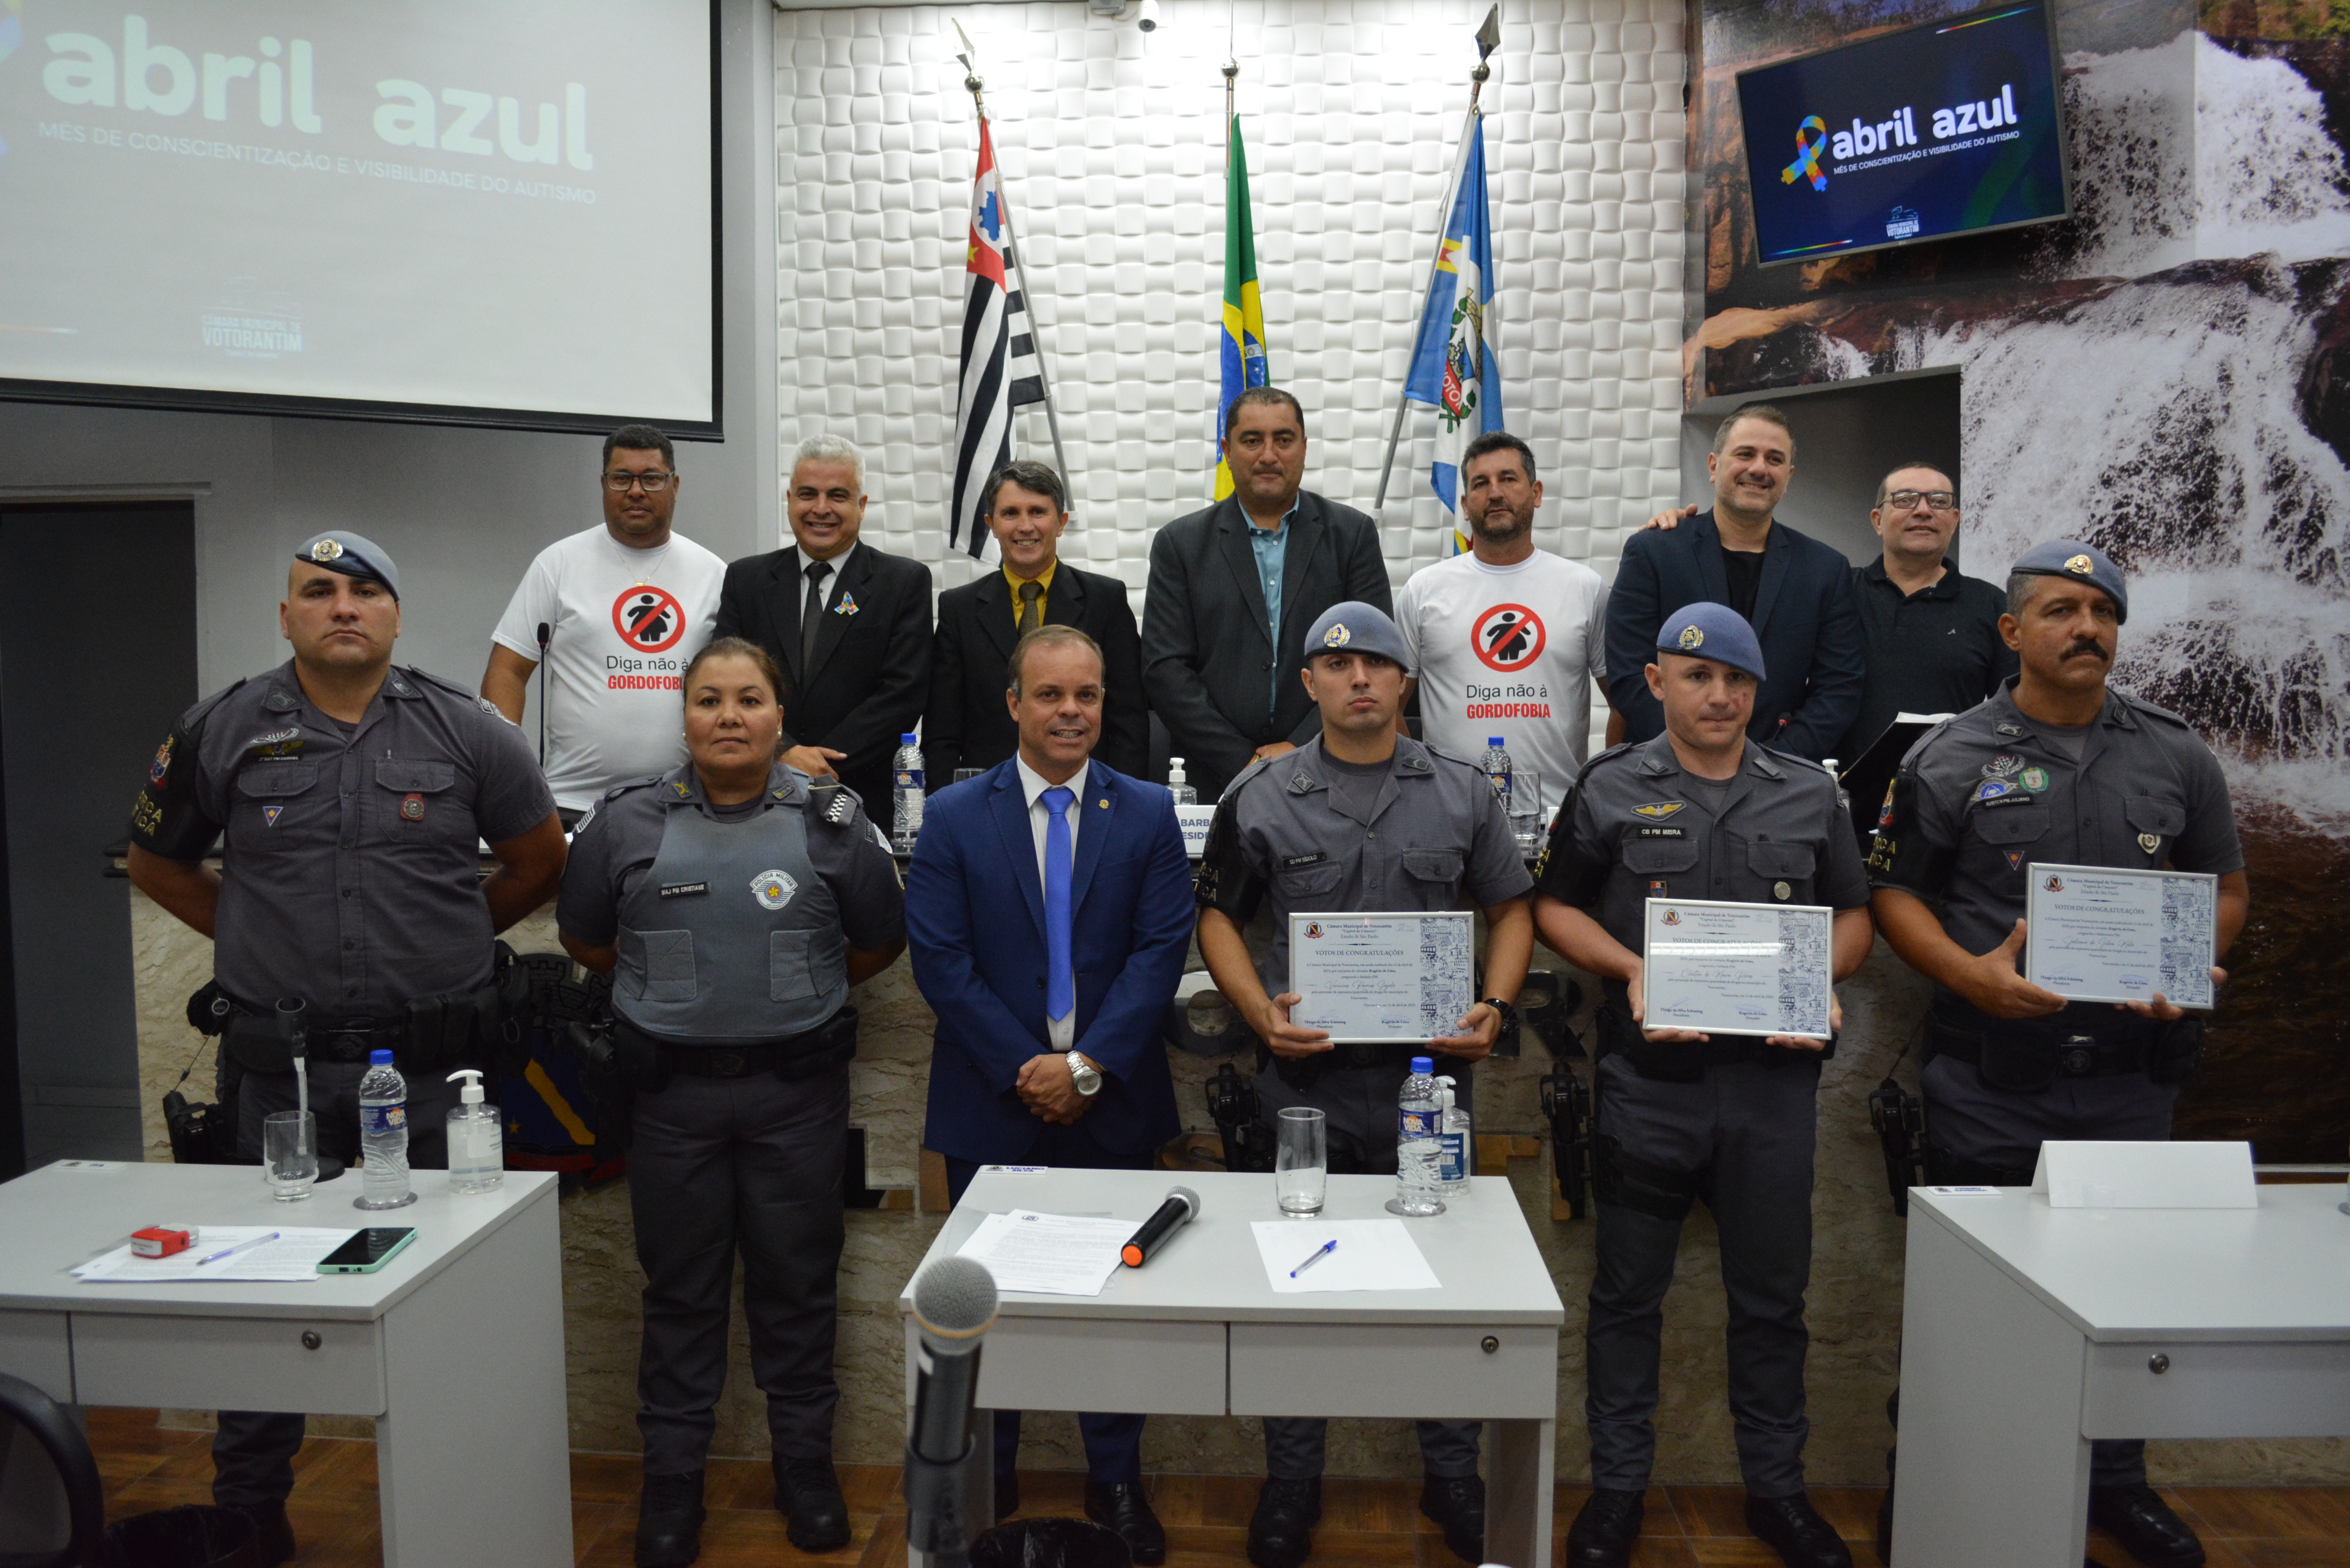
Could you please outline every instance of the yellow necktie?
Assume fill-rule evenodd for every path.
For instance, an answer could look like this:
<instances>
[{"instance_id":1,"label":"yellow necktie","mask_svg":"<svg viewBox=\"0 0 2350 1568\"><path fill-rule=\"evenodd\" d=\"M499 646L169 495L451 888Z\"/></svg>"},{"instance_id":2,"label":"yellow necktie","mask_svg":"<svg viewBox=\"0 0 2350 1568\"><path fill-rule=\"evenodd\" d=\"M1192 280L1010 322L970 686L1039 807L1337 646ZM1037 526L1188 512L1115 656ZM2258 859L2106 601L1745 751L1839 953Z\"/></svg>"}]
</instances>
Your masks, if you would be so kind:
<instances>
[{"instance_id":1,"label":"yellow necktie","mask_svg":"<svg viewBox=\"0 0 2350 1568\"><path fill-rule=\"evenodd\" d=\"M1033 578L1020 582L1018 593L1021 603L1017 625L1018 633L1024 635L1038 628L1041 621L1040 603L1044 593L1043 586Z\"/></svg>"}]
</instances>

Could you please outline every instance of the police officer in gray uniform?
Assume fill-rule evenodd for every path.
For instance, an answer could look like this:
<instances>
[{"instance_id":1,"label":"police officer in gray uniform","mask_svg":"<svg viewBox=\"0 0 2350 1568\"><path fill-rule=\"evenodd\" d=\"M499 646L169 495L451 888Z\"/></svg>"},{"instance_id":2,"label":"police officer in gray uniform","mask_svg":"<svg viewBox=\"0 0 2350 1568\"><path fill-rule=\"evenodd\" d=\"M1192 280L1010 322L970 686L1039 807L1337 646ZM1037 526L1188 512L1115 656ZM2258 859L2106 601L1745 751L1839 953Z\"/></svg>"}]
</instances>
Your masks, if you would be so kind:
<instances>
[{"instance_id":1,"label":"police officer in gray uniform","mask_svg":"<svg viewBox=\"0 0 2350 1568\"><path fill-rule=\"evenodd\" d=\"M1326 1112L1331 1171L1393 1175L1397 1171L1398 1096L1412 1054L1444 1054L1464 1105L1470 1098L1469 1064L1486 1056L1510 1014L1533 950L1528 877L1501 805L1481 771L1397 732L1409 654L1392 619L1370 604L1348 600L1327 609L1307 633L1303 680L1322 711L1322 734L1295 751L1253 764L1235 778L1219 803L1197 880L1201 951L1220 990L1261 1036L1256 1089L1268 1114L1296 1105ZM1326 1033L1289 1023L1288 929L1291 911L1435 911L1460 909L1466 898L1488 917L1484 1000L1458 1020L1459 1034L1416 1045L1333 1045ZM1259 1568L1295 1568L1307 1557L1319 1509L1326 1422L1318 1418L1265 1418L1268 1476L1250 1526L1248 1557ZM1485 1503L1475 1423L1419 1422L1426 1477L1420 1503L1457 1555L1481 1562ZM1252 963L1242 930L1271 893L1273 947L1261 967Z\"/></svg>"},{"instance_id":2,"label":"police officer in gray uniform","mask_svg":"<svg viewBox=\"0 0 2350 1568\"><path fill-rule=\"evenodd\" d=\"M889 853L850 789L812 778L779 760L781 675L764 650L741 639L717 638L697 653L683 679L688 762L668 774L616 786L578 827L556 912L564 947L590 970L613 976L614 1040L622 1079L633 1089L630 1196L639 1258L646 1272L639 1386L645 1479L636 1549L639 1568L681 1568L698 1556L705 1460L725 1379L733 1253L740 1247L754 1377L766 1395L776 1501L794 1546L816 1553L847 1545L852 1532L831 1458L837 1269L845 1239L842 1188L857 1012L845 1005L849 988L886 968L903 949L903 893Z\"/></svg>"},{"instance_id":3,"label":"police officer in gray uniform","mask_svg":"<svg viewBox=\"0 0 2350 1568\"><path fill-rule=\"evenodd\" d=\"M2027 549L2012 566L2000 632L2020 657L2020 673L1997 694L1918 739L1888 787L1870 858L1876 915L1893 950L1937 987L1923 1034L1928 1182L2029 1186L2043 1139L2167 1140L2178 1088L2200 1061L2201 1021L2164 1000L2122 1005L2067 1002L2020 975L2029 867L2043 862L2217 874L2217 951L2224 955L2247 919L2249 889L2225 780L2214 754L2178 715L2107 686L2128 597L2122 572L2094 545L2061 539ZM2090 1516L2145 1563L2182 1568L2205 1561L2199 1540L2147 1483L2141 1440L2093 1441Z\"/></svg>"},{"instance_id":4,"label":"police officer in gray uniform","mask_svg":"<svg viewBox=\"0 0 2350 1568\"><path fill-rule=\"evenodd\" d=\"M1606 984L1597 1023L1594 1159L1597 1211L1596 1263L1586 1318L1586 1405L1594 1490L1569 1532L1566 1560L1577 1568L1625 1568L1635 1548L1654 1456L1663 1300L1670 1282L1684 1218L1700 1198L1717 1221L1729 1314L1729 1393L1751 1529L1797 1568L1849 1568L1850 1554L1805 1497L1802 1453L1808 1429L1804 1380L1817 1088L1825 1042L1789 1036L1711 1038L1694 1030L1641 1028L1645 901L1665 898L1834 908L1832 971L1840 980L1860 967L1873 940L1864 867L1831 778L1815 764L1762 746L1745 736L1764 661L1752 628L1729 607L1700 601L1665 618L1646 678L1664 713L1665 733L1593 758L1555 822L1539 869L1536 921L1543 940Z\"/></svg>"},{"instance_id":5,"label":"police officer in gray uniform","mask_svg":"<svg viewBox=\"0 0 2350 1568\"><path fill-rule=\"evenodd\" d=\"M410 1162L420 1169L445 1168L445 1115L456 1096L444 1076L460 1063L484 1065L498 1028L493 937L546 901L561 872L565 848L552 798L517 728L463 687L390 661L401 622L397 567L378 545L349 531L328 531L296 551L279 620L294 658L192 706L158 750L132 815L129 869L132 882L170 913L214 940L214 981L198 1000L224 1025L224 1077L234 1075L239 1154L258 1163L265 1116L297 1104L289 1044L276 1017L280 1002L299 1001L306 1023L309 1096L321 1154L348 1162L358 1154L357 1086L373 1048L390 1048L409 1085ZM295 1550L284 1507L306 1425L302 1415L223 1411L214 1445L216 1502L254 1517L264 1565L289 1560ZM478 844L486 839L500 866L482 879ZM223 844L217 874L203 864L216 842Z\"/></svg>"}]
</instances>

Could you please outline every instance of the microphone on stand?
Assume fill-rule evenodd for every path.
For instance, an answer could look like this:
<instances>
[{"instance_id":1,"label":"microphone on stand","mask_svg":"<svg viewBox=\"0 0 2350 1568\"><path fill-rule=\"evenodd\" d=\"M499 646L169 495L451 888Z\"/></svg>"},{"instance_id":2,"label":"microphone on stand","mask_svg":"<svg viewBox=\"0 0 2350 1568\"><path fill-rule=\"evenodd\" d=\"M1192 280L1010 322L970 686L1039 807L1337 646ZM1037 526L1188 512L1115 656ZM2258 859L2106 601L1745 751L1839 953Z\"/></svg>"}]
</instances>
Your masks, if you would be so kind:
<instances>
[{"instance_id":1,"label":"microphone on stand","mask_svg":"<svg viewBox=\"0 0 2350 1568\"><path fill-rule=\"evenodd\" d=\"M1143 1265L1175 1231L1197 1216L1201 1201L1196 1192L1180 1185L1170 1188L1165 1201L1121 1248L1121 1261L1126 1266L1138 1268Z\"/></svg>"},{"instance_id":2,"label":"microphone on stand","mask_svg":"<svg viewBox=\"0 0 2350 1568\"><path fill-rule=\"evenodd\" d=\"M540 707L539 763L543 774L546 761L546 713L547 693L546 656L551 640L551 625L547 622L541 622L536 627L539 654L538 671L541 688Z\"/></svg>"},{"instance_id":3,"label":"microphone on stand","mask_svg":"<svg viewBox=\"0 0 2350 1568\"><path fill-rule=\"evenodd\" d=\"M997 1314L998 1293L991 1272L975 1260L947 1256L928 1265L913 1282L911 1310L918 1330L916 1397L904 1467L908 1545L923 1555L926 1568L967 1568L974 1521L968 1516L961 1470L973 1446L972 1425L982 1337Z\"/></svg>"}]
</instances>

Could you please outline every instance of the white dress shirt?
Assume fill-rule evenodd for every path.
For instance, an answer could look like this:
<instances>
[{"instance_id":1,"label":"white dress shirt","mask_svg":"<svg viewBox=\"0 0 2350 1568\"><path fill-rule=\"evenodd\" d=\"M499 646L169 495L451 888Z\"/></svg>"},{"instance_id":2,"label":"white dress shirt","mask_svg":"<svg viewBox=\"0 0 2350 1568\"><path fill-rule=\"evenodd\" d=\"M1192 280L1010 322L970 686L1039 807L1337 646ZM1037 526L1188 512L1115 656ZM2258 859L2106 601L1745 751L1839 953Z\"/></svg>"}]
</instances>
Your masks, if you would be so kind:
<instances>
[{"instance_id":1,"label":"white dress shirt","mask_svg":"<svg viewBox=\"0 0 2350 1568\"><path fill-rule=\"evenodd\" d=\"M1027 805L1036 858L1040 900L1046 884L1047 834L1051 813L1040 799L1045 791L1056 786L1031 768L1015 752L1014 762ZM1073 803L1064 815L1068 829L1073 871L1084 796L1090 762L1062 785L1072 792ZM1066 1053L1073 1047L1075 1035L1075 1006L1063 1019L1048 1019L1048 1038L1052 1050ZM1072 931L1072 960L1074 963L1074 928Z\"/></svg>"}]
</instances>

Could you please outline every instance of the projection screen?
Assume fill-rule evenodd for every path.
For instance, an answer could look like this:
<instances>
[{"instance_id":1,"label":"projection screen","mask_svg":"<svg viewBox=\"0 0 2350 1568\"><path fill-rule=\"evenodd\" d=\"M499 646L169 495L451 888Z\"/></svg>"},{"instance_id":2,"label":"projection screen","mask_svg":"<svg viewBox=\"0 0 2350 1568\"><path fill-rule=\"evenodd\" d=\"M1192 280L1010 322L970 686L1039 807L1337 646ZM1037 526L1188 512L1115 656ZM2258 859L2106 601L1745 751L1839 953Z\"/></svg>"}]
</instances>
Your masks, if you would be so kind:
<instances>
[{"instance_id":1,"label":"projection screen","mask_svg":"<svg viewBox=\"0 0 2350 1568\"><path fill-rule=\"evenodd\" d=\"M0 0L0 397L586 430L646 418L681 436L720 434L714 0Z\"/></svg>"}]
</instances>

